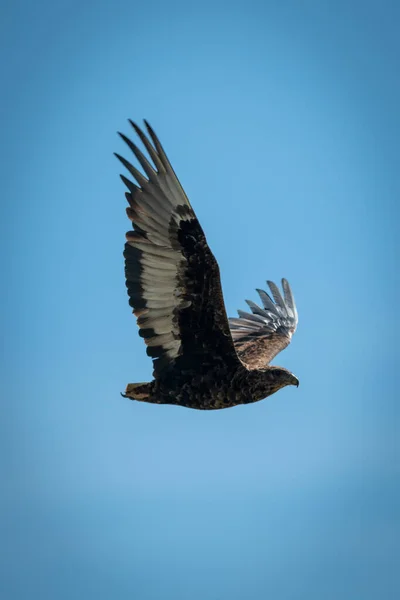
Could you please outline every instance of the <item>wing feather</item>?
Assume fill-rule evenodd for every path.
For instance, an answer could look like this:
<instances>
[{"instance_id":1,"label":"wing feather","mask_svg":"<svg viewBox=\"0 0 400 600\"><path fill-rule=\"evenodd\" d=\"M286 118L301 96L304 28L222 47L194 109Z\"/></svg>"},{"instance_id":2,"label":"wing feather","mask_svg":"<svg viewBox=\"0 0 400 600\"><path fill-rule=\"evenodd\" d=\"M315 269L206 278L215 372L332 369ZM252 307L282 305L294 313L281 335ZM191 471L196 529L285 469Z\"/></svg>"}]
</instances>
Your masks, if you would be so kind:
<instances>
[{"instance_id":1,"label":"wing feather","mask_svg":"<svg viewBox=\"0 0 400 600\"><path fill-rule=\"evenodd\" d=\"M145 121L148 137L134 122L130 122L147 152L152 164L139 148L125 134L119 134L136 158L144 173L118 154L115 154L134 179L135 183L121 174L121 178L128 190L126 197L128 201L127 214L133 225L133 230L127 233L124 253L126 281L130 303L136 316L140 334L147 346L147 354L153 358L155 378L189 363L192 368L205 369L210 363L218 360L240 364L234 346L224 305L217 263L209 248L200 224L159 140L150 125Z\"/></svg>"},{"instance_id":2,"label":"wing feather","mask_svg":"<svg viewBox=\"0 0 400 600\"><path fill-rule=\"evenodd\" d=\"M259 307L255 302L246 300L252 312L251 314L238 310L239 318L229 318L232 335L238 355L248 368L255 369L264 367L281 351L288 346L297 327L298 319L296 306L293 294L289 284L286 279L282 279L283 297L278 287L271 281L267 280L274 302L267 292L257 289L259 295L264 308Z\"/></svg>"}]
</instances>

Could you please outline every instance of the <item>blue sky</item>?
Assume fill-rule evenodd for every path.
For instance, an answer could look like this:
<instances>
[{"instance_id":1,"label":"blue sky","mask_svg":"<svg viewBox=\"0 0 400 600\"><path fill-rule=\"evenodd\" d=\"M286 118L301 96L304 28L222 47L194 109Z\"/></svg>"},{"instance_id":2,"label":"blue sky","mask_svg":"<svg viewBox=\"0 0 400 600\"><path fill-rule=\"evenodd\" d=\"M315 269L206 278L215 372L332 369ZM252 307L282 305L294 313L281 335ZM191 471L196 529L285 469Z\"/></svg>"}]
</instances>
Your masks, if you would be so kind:
<instances>
[{"instance_id":1,"label":"blue sky","mask_svg":"<svg viewBox=\"0 0 400 600\"><path fill-rule=\"evenodd\" d=\"M312 2L182 3L14 2L2 8L2 237L5 286L1 297L5 353L2 369L3 416L1 430L3 474L2 598L50 598L239 600L243 598L284 600L397 598L400 590L395 568L399 551L397 339L399 176L399 9L395 2ZM298 304L300 323L291 347L273 361L292 370L300 379L300 389L287 388L261 403L208 413L128 402L119 396L126 383L150 379L152 367L130 311L124 283L122 250L128 223L115 151L127 153L115 130L131 134L126 118L147 118L156 130L195 209L220 265L227 309L231 316L269 279L289 278Z\"/></svg>"}]
</instances>

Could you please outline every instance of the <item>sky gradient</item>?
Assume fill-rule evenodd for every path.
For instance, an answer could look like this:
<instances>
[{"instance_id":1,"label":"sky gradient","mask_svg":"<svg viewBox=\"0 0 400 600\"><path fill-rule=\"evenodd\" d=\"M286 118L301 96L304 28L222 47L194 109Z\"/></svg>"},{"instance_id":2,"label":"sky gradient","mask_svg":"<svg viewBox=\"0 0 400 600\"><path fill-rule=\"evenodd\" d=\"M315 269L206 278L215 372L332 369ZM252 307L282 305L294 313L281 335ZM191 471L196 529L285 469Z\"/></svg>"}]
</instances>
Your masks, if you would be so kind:
<instances>
[{"instance_id":1,"label":"sky gradient","mask_svg":"<svg viewBox=\"0 0 400 600\"><path fill-rule=\"evenodd\" d=\"M314 600L393 600L399 597L399 521L398 266L400 90L399 71L399 6L393 2L264 2L202 3L196 7L184 2L117 2L14 2L2 8L2 258L5 285L1 299L3 334L1 454L3 464L1 597L8 600L41 599L230 600ZM129 307L124 281L122 250L128 224L120 167L111 152L130 155L115 131L133 135L126 118L149 120L160 138L200 220L220 267L227 310L231 316L269 280L289 279L299 308L299 327L290 347L272 362L292 370L300 380L300 388L286 388L263 402L227 410L207 412L130 402L119 397L128 382L150 380L152 367Z\"/></svg>"}]
</instances>

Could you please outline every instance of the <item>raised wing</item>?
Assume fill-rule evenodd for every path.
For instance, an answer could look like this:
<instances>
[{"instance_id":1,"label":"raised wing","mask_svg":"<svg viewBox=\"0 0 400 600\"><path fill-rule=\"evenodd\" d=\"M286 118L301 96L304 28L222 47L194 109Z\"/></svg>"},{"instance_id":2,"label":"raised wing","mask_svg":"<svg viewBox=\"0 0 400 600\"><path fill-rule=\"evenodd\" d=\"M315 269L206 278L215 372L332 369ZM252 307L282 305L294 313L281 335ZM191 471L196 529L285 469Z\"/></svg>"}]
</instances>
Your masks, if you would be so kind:
<instances>
[{"instance_id":1,"label":"raised wing","mask_svg":"<svg viewBox=\"0 0 400 600\"><path fill-rule=\"evenodd\" d=\"M129 204L127 214L135 229L126 234L127 242L124 250L126 282L130 303L137 318L139 333L147 345L147 354L153 358L155 378L171 368L186 369L203 369L219 360L239 363L231 336L223 299L218 265L208 246L204 233L161 145L150 125L145 121L149 139L135 123L131 124L147 151L153 166L137 146L124 135L120 134L138 160L146 176L120 156L116 155L136 181L137 185L122 175L122 179L129 191L125 194Z\"/></svg>"},{"instance_id":2,"label":"raised wing","mask_svg":"<svg viewBox=\"0 0 400 600\"><path fill-rule=\"evenodd\" d=\"M283 297L277 286L272 281L267 281L273 298L267 292L257 289L263 305L263 309L252 301L246 300L252 312L248 313L238 310L239 318L230 318L229 322L237 353L242 362L250 369L257 369L265 367L277 354L288 346L297 327L298 317L296 306L290 286L286 279L282 279Z\"/></svg>"}]
</instances>

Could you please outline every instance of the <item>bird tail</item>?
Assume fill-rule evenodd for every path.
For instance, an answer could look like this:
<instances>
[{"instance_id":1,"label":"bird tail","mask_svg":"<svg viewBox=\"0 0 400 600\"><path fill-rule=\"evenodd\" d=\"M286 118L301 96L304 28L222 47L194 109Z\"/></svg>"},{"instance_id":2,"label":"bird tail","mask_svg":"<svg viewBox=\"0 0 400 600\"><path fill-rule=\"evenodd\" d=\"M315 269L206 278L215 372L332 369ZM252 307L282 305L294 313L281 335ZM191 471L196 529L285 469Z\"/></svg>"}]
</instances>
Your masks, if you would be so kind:
<instances>
[{"instance_id":1,"label":"bird tail","mask_svg":"<svg viewBox=\"0 0 400 600\"><path fill-rule=\"evenodd\" d=\"M127 385L125 392L122 396L134 400L144 401L148 401L151 395L152 391L152 383L148 382L140 383L131 383Z\"/></svg>"}]
</instances>

